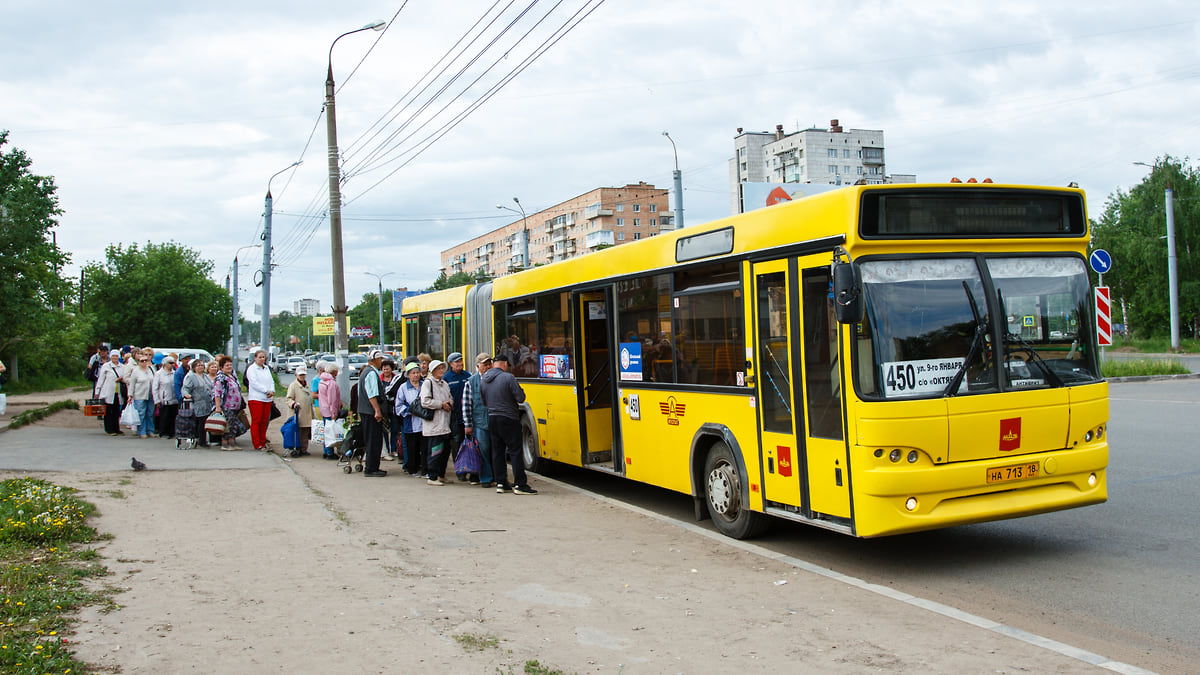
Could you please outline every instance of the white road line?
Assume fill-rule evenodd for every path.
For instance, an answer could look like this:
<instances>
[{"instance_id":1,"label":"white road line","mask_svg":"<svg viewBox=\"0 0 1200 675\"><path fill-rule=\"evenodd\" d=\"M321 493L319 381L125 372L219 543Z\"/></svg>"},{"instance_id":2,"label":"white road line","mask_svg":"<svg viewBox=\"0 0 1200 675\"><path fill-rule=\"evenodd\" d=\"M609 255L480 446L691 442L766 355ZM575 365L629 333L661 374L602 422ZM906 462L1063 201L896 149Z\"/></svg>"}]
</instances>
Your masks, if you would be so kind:
<instances>
[{"instance_id":1,"label":"white road line","mask_svg":"<svg viewBox=\"0 0 1200 675\"><path fill-rule=\"evenodd\" d=\"M1069 658L1125 675L1156 675L1153 671L1110 659L1101 655L975 615L953 607L870 582L784 554L778 553L756 544L733 539L695 524L678 520L640 507L550 478L541 477L542 479L568 490L689 531L693 533L764 558L771 559L826 578L925 610L1042 648Z\"/></svg>"}]
</instances>

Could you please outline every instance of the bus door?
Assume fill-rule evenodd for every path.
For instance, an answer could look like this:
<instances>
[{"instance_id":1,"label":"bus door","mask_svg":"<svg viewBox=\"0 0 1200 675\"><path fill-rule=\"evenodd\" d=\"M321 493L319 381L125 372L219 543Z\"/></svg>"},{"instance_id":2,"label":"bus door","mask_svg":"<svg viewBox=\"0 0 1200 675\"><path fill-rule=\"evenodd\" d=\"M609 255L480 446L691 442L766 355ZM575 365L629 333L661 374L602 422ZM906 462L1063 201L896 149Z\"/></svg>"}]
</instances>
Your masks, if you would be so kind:
<instances>
[{"instance_id":1,"label":"bus door","mask_svg":"<svg viewBox=\"0 0 1200 675\"><path fill-rule=\"evenodd\" d=\"M613 342L613 305L611 289L573 292L573 308L576 313L575 325L580 327L580 333L576 342L576 371L580 426L581 465L624 473L614 429L616 424L616 389L613 380L615 346Z\"/></svg>"},{"instance_id":2,"label":"bus door","mask_svg":"<svg viewBox=\"0 0 1200 675\"><path fill-rule=\"evenodd\" d=\"M793 336L803 336L799 357L794 363L802 369L803 406L797 407L805 413L802 422L798 419L804 445L810 516L818 518L825 516L847 519L851 518L850 497L850 471L843 419L842 366L839 351L840 325L834 316L831 287L830 254L824 253L798 259L800 300L798 329L793 329Z\"/></svg>"},{"instance_id":3,"label":"bus door","mask_svg":"<svg viewBox=\"0 0 1200 675\"><path fill-rule=\"evenodd\" d=\"M796 411L796 402L802 402L793 355L799 348L799 335L793 331L796 295L793 271L790 284L786 259L753 265L755 302L755 372L760 441L760 462L764 501L797 509L802 508L807 485L803 441L799 436L803 429L804 417Z\"/></svg>"}]
</instances>

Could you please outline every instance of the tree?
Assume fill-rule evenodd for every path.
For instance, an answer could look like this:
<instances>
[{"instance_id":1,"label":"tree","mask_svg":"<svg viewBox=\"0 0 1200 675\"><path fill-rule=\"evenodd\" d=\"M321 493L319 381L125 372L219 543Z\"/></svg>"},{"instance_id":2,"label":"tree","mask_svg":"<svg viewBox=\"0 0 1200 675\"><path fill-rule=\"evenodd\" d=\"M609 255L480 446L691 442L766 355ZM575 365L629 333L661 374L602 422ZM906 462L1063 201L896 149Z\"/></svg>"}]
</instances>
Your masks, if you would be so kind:
<instances>
[{"instance_id":1,"label":"tree","mask_svg":"<svg viewBox=\"0 0 1200 675\"><path fill-rule=\"evenodd\" d=\"M1103 215L1092 221L1093 246L1108 250L1114 259L1112 270L1105 274L1105 283L1112 288L1114 302L1119 308L1123 299L1128 315L1121 318L1138 337L1159 337L1168 335L1170 322L1168 286L1165 197L1165 188L1171 185L1174 195L1179 307L1181 324L1195 332L1200 309L1200 170L1168 155L1156 161L1151 173L1140 183L1127 192L1119 190L1107 199Z\"/></svg>"},{"instance_id":2,"label":"tree","mask_svg":"<svg viewBox=\"0 0 1200 675\"><path fill-rule=\"evenodd\" d=\"M441 290L468 285L483 283L492 279L486 274L474 275L468 272L457 272L447 277L444 270L431 286L426 290L431 291Z\"/></svg>"},{"instance_id":3,"label":"tree","mask_svg":"<svg viewBox=\"0 0 1200 675\"><path fill-rule=\"evenodd\" d=\"M58 272L70 259L52 242L51 231L57 224L57 216L61 215L53 177L33 175L29 170L33 162L20 148L2 152L8 137L8 131L0 131L0 326L0 357L10 362L20 360L24 371L48 376L62 375L76 370L74 362L62 358L63 353L82 353L83 345L74 317L64 311L66 302L74 294L72 284L60 277Z\"/></svg>"},{"instance_id":4,"label":"tree","mask_svg":"<svg viewBox=\"0 0 1200 675\"><path fill-rule=\"evenodd\" d=\"M95 332L118 342L137 345L194 347L221 351L230 334L232 299L224 289L210 278L213 268L212 261L202 260L194 249L172 242L161 244L146 243L144 251L135 244L126 249L121 246L109 246L106 250L106 264L91 263L84 268L84 309L90 313Z\"/></svg>"}]
</instances>

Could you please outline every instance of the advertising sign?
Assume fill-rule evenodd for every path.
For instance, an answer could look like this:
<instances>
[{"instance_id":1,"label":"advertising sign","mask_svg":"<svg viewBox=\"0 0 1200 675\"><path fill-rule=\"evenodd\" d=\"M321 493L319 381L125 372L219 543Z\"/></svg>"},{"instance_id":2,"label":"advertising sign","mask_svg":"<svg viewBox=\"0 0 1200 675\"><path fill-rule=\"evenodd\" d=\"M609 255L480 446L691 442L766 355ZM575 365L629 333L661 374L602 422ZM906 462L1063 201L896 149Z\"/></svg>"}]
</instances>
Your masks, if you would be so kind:
<instances>
[{"instance_id":1,"label":"advertising sign","mask_svg":"<svg viewBox=\"0 0 1200 675\"><path fill-rule=\"evenodd\" d=\"M368 326L357 326L352 328L349 333L349 337L353 339L370 338L375 336L372 328Z\"/></svg>"},{"instance_id":2,"label":"advertising sign","mask_svg":"<svg viewBox=\"0 0 1200 675\"><path fill-rule=\"evenodd\" d=\"M569 367L569 356L560 354L545 354L540 356L540 377L544 379L569 379L571 375Z\"/></svg>"},{"instance_id":3,"label":"advertising sign","mask_svg":"<svg viewBox=\"0 0 1200 675\"><path fill-rule=\"evenodd\" d=\"M334 336L335 317L331 316L326 317L318 316L313 318L313 336Z\"/></svg>"},{"instance_id":4,"label":"advertising sign","mask_svg":"<svg viewBox=\"0 0 1200 675\"><path fill-rule=\"evenodd\" d=\"M620 344L619 359L620 381L643 381L642 366L642 342L622 342Z\"/></svg>"}]
</instances>

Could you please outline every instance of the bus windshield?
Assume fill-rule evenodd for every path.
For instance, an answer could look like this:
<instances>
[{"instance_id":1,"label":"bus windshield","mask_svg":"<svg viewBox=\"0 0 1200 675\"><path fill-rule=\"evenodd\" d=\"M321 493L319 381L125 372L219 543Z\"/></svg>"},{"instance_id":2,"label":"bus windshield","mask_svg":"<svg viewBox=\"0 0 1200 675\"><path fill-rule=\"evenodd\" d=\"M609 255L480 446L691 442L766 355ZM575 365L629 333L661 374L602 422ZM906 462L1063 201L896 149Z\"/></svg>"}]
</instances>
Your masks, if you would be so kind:
<instances>
[{"instance_id":1,"label":"bus windshield","mask_svg":"<svg viewBox=\"0 0 1200 675\"><path fill-rule=\"evenodd\" d=\"M866 314L857 334L856 374L858 388L863 397L888 399L947 396L1032 388L1055 387L1099 380L1088 329L1089 283L1082 259L1071 257L1015 257L978 259L977 257L862 261L861 268ZM991 285L992 297L984 289Z\"/></svg>"}]
</instances>

